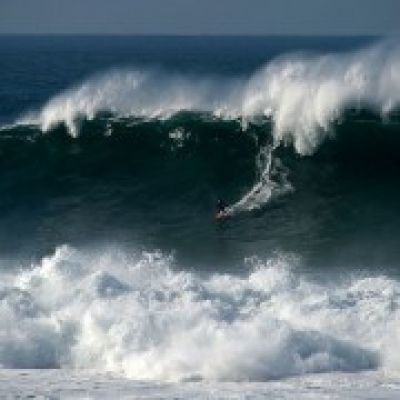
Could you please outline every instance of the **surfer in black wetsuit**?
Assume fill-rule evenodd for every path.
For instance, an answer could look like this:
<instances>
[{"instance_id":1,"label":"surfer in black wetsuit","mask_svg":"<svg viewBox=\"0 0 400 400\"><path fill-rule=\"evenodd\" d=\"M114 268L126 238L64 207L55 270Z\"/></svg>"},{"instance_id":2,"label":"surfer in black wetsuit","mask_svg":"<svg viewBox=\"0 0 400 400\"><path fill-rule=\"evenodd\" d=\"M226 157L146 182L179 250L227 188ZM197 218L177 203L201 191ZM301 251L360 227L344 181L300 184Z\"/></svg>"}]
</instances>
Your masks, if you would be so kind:
<instances>
[{"instance_id":1,"label":"surfer in black wetsuit","mask_svg":"<svg viewBox=\"0 0 400 400\"><path fill-rule=\"evenodd\" d=\"M218 199L216 204L216 208L217 214L220 213L224 213L227 207L226 203L223 200L219 199Z\"/></svg>"},{"instance_id":2,"label":"surfer in black wetsuit","mask_svg":"<svg viewBox=\"0 0 400 400\"><path fill-rule=\"evenodd\" d=\"M219 199L218 198L216 205L216 210L215 219L218 220L225 220L225 219L230 217L231 215L231 211L228 206L223 200Z\"/></svg>"}]
</instances>

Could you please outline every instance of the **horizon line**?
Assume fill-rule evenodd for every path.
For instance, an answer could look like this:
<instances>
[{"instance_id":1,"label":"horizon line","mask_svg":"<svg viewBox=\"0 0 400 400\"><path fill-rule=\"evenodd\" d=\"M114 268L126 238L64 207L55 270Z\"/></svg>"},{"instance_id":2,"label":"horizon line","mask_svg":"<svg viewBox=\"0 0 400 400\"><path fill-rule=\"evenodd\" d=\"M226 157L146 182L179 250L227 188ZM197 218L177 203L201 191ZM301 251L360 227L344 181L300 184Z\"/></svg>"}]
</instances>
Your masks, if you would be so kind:
<instances>
[{"instance_id":1,"label":"horizon line","mask_svg":"<svg viewBox=\"0 0 400 400\"><path fill-rule=\"evenodd\" d=\"M355 34L349 34L343 33L339 34L333 33L316 34L296 33L283 33L257 34L237 33L233 34L227 33L216 34L202 33L191 33L187 34L171 33L65 33L61 32L53 33L50 32L46 33L24 32L6 32L0 33L0 37L9 36L17 36L54 37L182 37L225 37L229 38L240 37L258 38L267 37L302 37L306 38L317 37L327 37L348 38L352 37L359 38L376 38L391 37L394 35L365 33Z\"/></svg>"}]
</instances>

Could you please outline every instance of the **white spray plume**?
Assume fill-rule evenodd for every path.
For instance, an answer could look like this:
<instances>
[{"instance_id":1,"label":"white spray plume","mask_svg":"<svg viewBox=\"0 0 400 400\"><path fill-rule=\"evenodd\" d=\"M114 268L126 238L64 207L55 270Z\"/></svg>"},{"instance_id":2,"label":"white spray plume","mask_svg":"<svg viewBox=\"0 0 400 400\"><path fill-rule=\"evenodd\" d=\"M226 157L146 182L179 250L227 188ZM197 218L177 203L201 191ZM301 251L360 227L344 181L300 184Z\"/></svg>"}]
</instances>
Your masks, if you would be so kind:
<instances>
[{"instance_id":1,"label":"white spray plume","mask_svg":"<svg viewBox=\"0 0 400 400\"><path fill-rule=\"evenodd\" d=\"M384 115L399 107L400 101L400 47L397 41L387 40L361 50L340 54L297 54L284 56L270 62L262 69L247 79L213 78L174 74L153 70L127 70L110 72L96 77L51 99L38 113L25 117L22 121L40 124L45 132L63 121L74 135L78 134L77 120L81 117L92 118L100 111L109 111L118 115L148 118L165 118L177 112L186 110L212 113L221 118L240 118L246 121L261 116L272 118L275 143L287 142L292 143L299 154L311 154L330 133L332 123L338 120L344 111L350 107L367 107Z\"/></svg>"}]
</instances>

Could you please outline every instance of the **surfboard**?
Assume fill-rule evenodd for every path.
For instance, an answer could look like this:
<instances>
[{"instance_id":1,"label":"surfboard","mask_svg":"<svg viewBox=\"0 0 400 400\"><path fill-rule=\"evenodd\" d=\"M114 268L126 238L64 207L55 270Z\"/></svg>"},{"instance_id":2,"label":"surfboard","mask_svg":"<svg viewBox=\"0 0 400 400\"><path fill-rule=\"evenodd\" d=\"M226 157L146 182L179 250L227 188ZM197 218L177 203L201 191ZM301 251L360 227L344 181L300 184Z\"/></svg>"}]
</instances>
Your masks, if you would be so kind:
<instances>
[{"instance_id":1,"label":"surfboard","mask_svg":"<svg viewBox=\"0 0 400 400\"><path fill-rule=\"evenodd\" d=\"M232 216L231 215L231 214L226 211L219 211L219 212L215 214L214 219L215 217L215 220L219 221L224 220Z\"/></svg>"}]
</instances>

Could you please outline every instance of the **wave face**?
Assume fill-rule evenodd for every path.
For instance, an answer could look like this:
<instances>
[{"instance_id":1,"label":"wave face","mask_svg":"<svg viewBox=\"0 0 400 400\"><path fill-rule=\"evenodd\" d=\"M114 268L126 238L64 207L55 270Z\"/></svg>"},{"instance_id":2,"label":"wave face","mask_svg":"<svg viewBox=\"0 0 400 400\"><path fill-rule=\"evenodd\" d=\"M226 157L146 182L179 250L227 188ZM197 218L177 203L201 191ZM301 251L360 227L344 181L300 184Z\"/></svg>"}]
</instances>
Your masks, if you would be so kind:
<instances>
[{"instance_id":1,"label":"wave face","mask_svg":"<svg viewBox=\"0 0 400 400\"><path fill-rule=\"evenodd\" d=\"M175 249L179 255L208 269L210 265L239 264L249 254L267 255L274 250L293 252L309 258L318 266L333 263L342 268L349 264L373 269L378 265L395 272L399 251L395 240L400 222L397 209L400 194L397 171L400 164L399 120L395 112L383 118L367 109L347 111L332 127L328 134L333 138L323 142L313 156L301 157L290 147L276 145L273 122L269 119L261 119L243 124L242 120L226 120L208 113L182 112L164 119L146 119L103 113L91 120L80 119L79 137L71 137L67 125L56 125L45 136L38 126L15 126L2 130L0 143L1 165L1 183L0 214L3 222L0 231L2 253L11 256L17 252L45 254L61 243L87 245L91 242L112 240L144 245L148 248ZM218 196L230 203L229 212L234 218L216 229L213 216ZM222 252L219 240L227 241L228 247ZM380 231L380 240L376 240L376 231Z\"/></svg>"},{"instance_id":2,"label":"wave face","mask_svg":"<svg viewBox=\"0 0 400 400\"><path fill-rule=\"evenodd\" d=\"M98 252L84 253L63 245L31 268L2 278L1 295L1 328L4 333L1 337L0 363L7 368L81 367L122 372L135 379L190 380L196 379L226 380L264 380L311 372L356 371L378 367L395 368L399 362L392 349L397 342L400 292L399 283L382 277L355 279L339 284L317 284L300 277L294 269L294 261L280 257L265 262L249 258L244 276L214 274L205 279L191 272L178 272L173 269L173 258L159 253L128 254L114 249Z\"/></svg>"}]
</instances>

